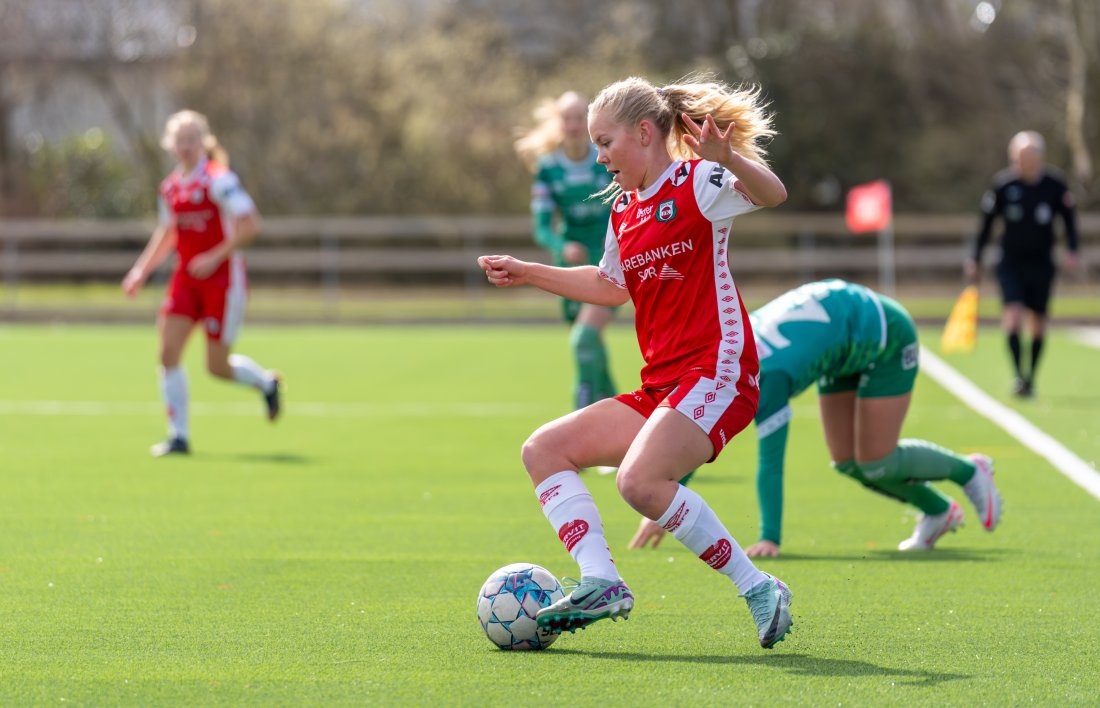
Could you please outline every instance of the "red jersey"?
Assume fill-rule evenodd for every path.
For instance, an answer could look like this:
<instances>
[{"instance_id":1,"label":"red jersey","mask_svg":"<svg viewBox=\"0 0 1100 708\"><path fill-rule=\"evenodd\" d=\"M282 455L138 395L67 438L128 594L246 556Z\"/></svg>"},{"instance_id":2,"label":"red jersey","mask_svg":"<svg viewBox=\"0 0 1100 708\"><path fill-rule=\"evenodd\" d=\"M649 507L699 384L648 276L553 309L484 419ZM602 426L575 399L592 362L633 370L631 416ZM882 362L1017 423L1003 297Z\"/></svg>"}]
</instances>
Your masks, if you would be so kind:
<instances>
[{"instance_id":1,"label":"red jersey","mask_svg":"<svg viewBox=\"0 0 1100 708\"><path fill-rule=\"evenodd\" d=\"M657 181L647 189L621 195L614 203L599 272L606 280L629 291L636 310L636 332L645 365L641 373L643 388L665 388L694 372L729 384L745 384L755 389L759 363L750 322L729 267L728 245L733 217L758 208L734 186L737 178L719 164L703 160L673 163Z\"/></svg>"},{"instance_id":2,"label":"red jersey","mask_svg":"<svg viewBox=\"0 0 1100 708\"><path fill-rule=\"evenodd\" d=\"M160 224L175 227L177 234L178 270L184 274L186 265L193 257L214 247L226 238L232 218L254 211L255 207L251 198L242 188L236 175L225 167L209 160L202 160L188 176L176 170L162 181L159 190ZM229 271L231 258L222 263L211 277L223 275Z\"/></svg>"}]
</instances>

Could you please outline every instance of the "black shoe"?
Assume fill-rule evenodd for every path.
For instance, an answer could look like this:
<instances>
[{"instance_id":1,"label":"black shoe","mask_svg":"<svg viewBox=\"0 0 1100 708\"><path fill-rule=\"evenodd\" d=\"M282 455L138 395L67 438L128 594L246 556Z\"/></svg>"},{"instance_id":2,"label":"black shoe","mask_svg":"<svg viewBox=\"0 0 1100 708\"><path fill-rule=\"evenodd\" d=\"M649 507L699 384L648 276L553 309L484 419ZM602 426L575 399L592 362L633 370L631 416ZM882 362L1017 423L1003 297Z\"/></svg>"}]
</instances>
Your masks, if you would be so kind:
<instances>
[{"instance_id":1,"label":"black shoe","mask_svg":"<svg viewBox=\"0 0 1100 708\"><path fill-rule=\"evenodd\" d=\"M162 457L174 454L190 454L189 443L183 438L174 437L152 446L150 450L151 455L155 457Z\"/></svg>"},{"instance_id":2,"label":"black shoe","mask_svg":"<svg viewBox=\"0 0 1100 708\"><path fill-rule=\"evenodd\" d=\"M1017 377L1014 382L1013 389L1013 393L1016 397L1025 399L1033 397L1034 393L1032 383L1030 379L1022 377Z\"/></svg>"},{"instance_id":3,"label":"black shoe","mask_svg":"<svg viewBox=\"0 0 1100 708\"><path fill-rule=\"evenodd\" d=\"M275 374L270 391L267 391L263 393L267 409L267 416L270 421L275 421L279 416L281 412L281 392L282 380L280 374Z\"/></svg>"}]
</instances>

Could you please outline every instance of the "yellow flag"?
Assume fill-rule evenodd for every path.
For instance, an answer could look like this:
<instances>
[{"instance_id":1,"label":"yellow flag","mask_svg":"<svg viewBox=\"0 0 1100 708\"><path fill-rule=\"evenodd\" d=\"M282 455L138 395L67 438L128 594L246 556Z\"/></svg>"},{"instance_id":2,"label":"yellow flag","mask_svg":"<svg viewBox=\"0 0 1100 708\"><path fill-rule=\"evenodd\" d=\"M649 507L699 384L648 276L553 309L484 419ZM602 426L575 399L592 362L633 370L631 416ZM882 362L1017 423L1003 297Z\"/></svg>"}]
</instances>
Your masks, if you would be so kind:
<instances>
[{"instance_id":1,"label":"yellow flag","mask_svg":"<svg viewBox=\"0 0 1100 708\"><path fill-rule=\"evenodd\" d=\"M945 353L963 352L968 353L974 350L976 343L976 332L978 315L979 289L975 284L965 288L953 307L947 321L941 340L941 351Z\"/></svg>"}]
</instances>

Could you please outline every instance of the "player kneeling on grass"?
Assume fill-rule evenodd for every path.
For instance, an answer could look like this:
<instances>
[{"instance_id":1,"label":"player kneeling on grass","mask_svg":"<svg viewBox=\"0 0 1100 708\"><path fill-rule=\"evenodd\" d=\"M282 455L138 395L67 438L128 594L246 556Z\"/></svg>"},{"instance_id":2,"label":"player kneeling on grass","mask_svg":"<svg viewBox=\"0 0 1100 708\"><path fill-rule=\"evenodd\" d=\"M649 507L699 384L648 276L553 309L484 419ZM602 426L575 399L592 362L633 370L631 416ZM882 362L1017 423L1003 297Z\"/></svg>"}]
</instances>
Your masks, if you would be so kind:
<instances>
[{"instance_id":1,"label":"player kneeling on grass","mask_svg":"<svg viewBox=\"0 0 1100 708\"><path fill-rule=\"evenodd\" d=\"M152 447L154 457L189 453L187 380L180 361L185 344L196 324L201 324L207 336L207 368L213 376L255 388L262 394L268 419L274 420L280 413L280 380L274 372L265 369L247 356L229 353L243 320L247 284L243 260L238 251L254 239L259 229L259 215L251 198L242 188L236 175L226 168L224 156L203 115L185 109L168 118L161 145L177 159L178 167L160 184L160 222L142 253L121 284L127 296L134 297L152 272L175 250L179 258L157 321L160 336L161 388L169 423L169 439Z\"/></svg>"},{"instance_id":2,"label":"player kneeling on grass","mask_svg":"<svg viewBox=\"0 0 1100 708\"><path fill-rule=\"evenodd\" d=\"M570 299L606 306L635 302L637 335L645 361L640 390L601 400L541 427L524 444L522 456L545 515L580 568L581 580L571 594L537 613L536 622L553 631L574 631L600 619L628 617L635 599L616 569L593 498L578 475L579 469L601 465L616 466L618 491L633 508L666 529L706 563L732 581L749 604L760 644L769 649L789 632L791 594L786 585L756 568L701 496L678 483L692 469L715 458L733 436L748 425L756 411L758 362L752 331L728 265L729 231L735 216L785 201L785 187L765 165L755 139L771 136L770 119L758 106L756 93L689 79L660 89L636 77L609 86L592 102L588 125L601 163L614 175L612 213L600 265L562 268L520 261L509 256L483 256L478 260L491 283L503 287L527 284Z\"/></svg>"},{"instance_id":3,"label":"player kneeling on grass","mask_svg":"<svg viewBox=\"0 0 1100 708\"><path fill-rule=\"evenodd\" d=\"M745 550L749 556L778 556L781 537L784 456L791 412L789 400L817 381L822 422L834 469L870 489L913 506L922 512L912 536L898 544L903 551L930 550L941 536L963 524L963 508L928 483L947 479L960 485L973 504L984 529L991 532L999 523L1001 503L989 457L977 454L964 457L924 440L898 440L917 373L919 345L913 320L897 302L863 287L837 279L806 284L777 298L751 315L761 363L760 384L761 396L756 421L759 444L757 482L762 524L760 540ZM658 543L663 530L644 518L629 547L636 548Z\"/></svg>"}]
</instances>

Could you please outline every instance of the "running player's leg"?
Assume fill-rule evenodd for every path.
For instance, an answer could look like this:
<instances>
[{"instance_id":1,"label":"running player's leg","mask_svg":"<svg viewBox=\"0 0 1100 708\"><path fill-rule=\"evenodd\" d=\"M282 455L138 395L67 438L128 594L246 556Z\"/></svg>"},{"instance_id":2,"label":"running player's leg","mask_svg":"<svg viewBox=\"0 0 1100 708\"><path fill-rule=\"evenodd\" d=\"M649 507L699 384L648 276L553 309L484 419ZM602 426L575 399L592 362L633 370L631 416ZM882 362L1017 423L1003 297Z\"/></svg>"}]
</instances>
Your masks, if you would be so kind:
<instances>
[{"instance_id":1,"label":"running player's leg","mask_svg":"<svg viewBox=\"0 0 1100 708\"><path fill-rule=\"evenodd\" d=\"M168 419L168 440L151 447L151 453L158 457L174 453L187 453L189 449L189 396L186 375L181 363L182 354L194 323L193 318L180 314L172 314L168 311L163 311L158 319L158 330L160 337L159 368L160 388Z\"/></svg>"},{"instance_id":2,"label":"running player's leg","mask_svg":"<svg viewBox=\"0 0 1100 708\"><path fill-rule=\"evenodd\" d=\"M575 408L580 409L597 400L609 397L615 393L610 387L609 363L603 336L603 329L612 317L612 308L586 304L580 307L571 331L570 342L574 357L576 371L575 394Z\"/></svg>"},{"instance_id":3,"label":"running player's leg","mask_svg":"<svg viewBox=\"0 0 1100 708\"><path fill-rule=\"evenodd\" d=\"M606 465L617 466L645 420L645 413L616 399L606 399L546 424L533 433L523 446L522 461L533 483L543 512L567 550L580 567L580 581L577 588L560 601L541 611L537 618L539 625L557 631L574 631L600 619L627 616L633 606L633 596L619 575L604 535L602 519L590 493L578 474L579 470L589 466Z\"/></svg>"},{"instance_id":4,"label":"running player's leg","mask_svg":"<svg viewBox=\"0 0 1100 708\"><path fill-rule=\"evenodd\" d=\"M280 395L280 378L276 372L266 369L246 355L231 353L231 349L241 330L247 297L243 267L236 262L231 264L229 283L223 286L212 283L203 288L203 303L204 321L207 338L207 368L210 374L223 380L230 381L256 389L263 397L268 418L273 421L279 414L281 406Z\"/></svg>"},{"instance_id":5,"label":"running player's leg","mask_svg":"<svg viewBox=\"0 0 1100 708\"><path fill-rule=\"evenodd\" d=\"M679 480L691 470L714 458L724 443L747 425L755 411L755 405L737 397L723 403L720 396L710 397L713 390L694 399L694 393L683 394L680 389L691 385L685 382L650 417L627 452L618 473L617 482L621 495L634 509L662 527L708 565L731 580L748 603L758 630L758 637L762 647L769 648L783 639L792 624L789 609L792 594L782 582L760 571L748 557L708 504L697 492L680 484ZM719 399L714 405L729 411L710 423L710 433L705 428L707 416L702 401ZM689 417L684 408L696 411Z\"/></svg>"}]
</instances>

